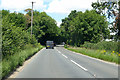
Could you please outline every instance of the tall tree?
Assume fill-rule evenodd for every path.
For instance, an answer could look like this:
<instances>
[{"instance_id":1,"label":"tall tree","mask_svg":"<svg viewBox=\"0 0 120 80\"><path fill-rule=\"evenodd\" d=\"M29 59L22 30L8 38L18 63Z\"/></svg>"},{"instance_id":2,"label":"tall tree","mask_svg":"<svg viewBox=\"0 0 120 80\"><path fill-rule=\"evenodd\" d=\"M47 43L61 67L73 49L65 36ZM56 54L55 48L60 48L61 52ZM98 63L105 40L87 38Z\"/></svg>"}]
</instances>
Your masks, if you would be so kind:
<instances>
[{"instance_id":1,"label":"tall tree","mask_svg":"<svg viewBox=\"0 0 120 80\"><path fill-rule=\"evenodd\" d=\"M115 2L98 2L92 3L93 10L94 8L98 14L102 14L106 16L110 19L110 18L114 18L116 19L112 22L113 28L111 28L112 31L118 33L115 35L119 36L120 34L120 0L118 3L114 1Z\"/></svg>"},{"instance_id":2,"label":"tall tree","mask_svg":"<svg viewBox=\"0 0 120 80\"><path fill-rule=\"evenodd\" d=\"M88 10L84 13L80 11L80 12L75 11L71 11L71 12L68 16L68 17L62 20L61 29L63 33L63 35L67 38L65 39L67 43L72 45L79 46L85 42L86 41L93 42L95 43L105 39L109 36L106 35L109 35L108 24L105 17L100 15L101 14L97 14L94 10L88 11Z\"/></svg>"},{"instance_id":3,"label":"tall tree","mask_svg":"<svg viewBox=\"0 0 120 80\"><path fill-rule=\"evenodd\" d=\"M2 16L2 48L3 58L8 55L12 55L19 51L24 49L27 44L31 44L34 45L38 42L37 41L33 35L33 37L32 41L30 35L27 31L27 30L24 29L26 25L25 25L24 21L26 20L24 16L24 14L18 13L9 13L9 11L3 10L2 9L2 14L5 16Z\"/></svg>"}]
</instances>

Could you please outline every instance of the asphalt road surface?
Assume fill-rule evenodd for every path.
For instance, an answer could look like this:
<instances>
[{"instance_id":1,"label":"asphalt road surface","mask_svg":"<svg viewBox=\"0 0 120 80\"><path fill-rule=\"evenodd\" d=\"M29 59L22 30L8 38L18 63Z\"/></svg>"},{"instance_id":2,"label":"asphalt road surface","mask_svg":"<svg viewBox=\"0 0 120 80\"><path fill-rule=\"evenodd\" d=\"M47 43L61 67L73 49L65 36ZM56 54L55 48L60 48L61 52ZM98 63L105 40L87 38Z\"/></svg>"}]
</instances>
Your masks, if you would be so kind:
<instances>
[{"instance_id":1,"label":"asphalt road surface","mask_svg":"<svg viewBox=\"0 0 120 80\"><path fill-rule=\"evenodd\" d=\"M16 78L118 78L118 66L113 64L111 64L101 61L88 57L72 52L67 50L62 47L56 47L53 49L45 49L45 48L37 53L33 59L25 66L23 70L22 70L17 74Z\"/></svg>"}]
</instances>

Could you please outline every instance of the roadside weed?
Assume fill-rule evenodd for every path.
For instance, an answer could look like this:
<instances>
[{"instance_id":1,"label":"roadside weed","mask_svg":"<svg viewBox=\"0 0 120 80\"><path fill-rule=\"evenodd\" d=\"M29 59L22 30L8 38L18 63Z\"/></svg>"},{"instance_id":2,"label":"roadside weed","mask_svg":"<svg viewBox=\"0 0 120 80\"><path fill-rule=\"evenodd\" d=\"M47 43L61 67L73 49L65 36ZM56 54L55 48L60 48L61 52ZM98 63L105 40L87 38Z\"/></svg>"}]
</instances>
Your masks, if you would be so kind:
<instances>
[{"instance_id":1,"label":"roadside weed","mask_svg":"<svg viewBox=\"0 0 120 80\"><path fill-rule=\"evenodd\" d=\"M70 47L66 49L79 53L90 56L96 58L107 61L117 63L118 65L118 58L120 55L120 53L119 55L117 51L115 54L115 51L110 52L112 51L100 50L89 49L83 48L77 48L79 47L76 48Z\"/></svg>"}]
</instances>

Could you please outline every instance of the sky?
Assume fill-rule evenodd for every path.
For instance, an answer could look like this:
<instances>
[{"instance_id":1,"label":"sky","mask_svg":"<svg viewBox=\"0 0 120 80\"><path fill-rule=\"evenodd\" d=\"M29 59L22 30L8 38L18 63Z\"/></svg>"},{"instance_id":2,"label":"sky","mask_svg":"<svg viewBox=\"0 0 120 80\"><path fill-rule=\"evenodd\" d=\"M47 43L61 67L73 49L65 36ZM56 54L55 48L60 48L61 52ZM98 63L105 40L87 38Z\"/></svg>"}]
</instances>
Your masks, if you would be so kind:
<instances>
[{"instance_id":1,"label":"sky","mask_svg":"<svg viewBox=\"0 0 120 80\"><path fill-rule=\"evenodd\" d=\"M14 11L18 12L25 13L24 10L28 8L31 8L32 4L31 3L32 1L35 2L34 5L33 9L39 11L39 12L43 12L43 11L45 12L50 16L57 21L57 25L59 26L60 25L62 21L61 20L68 16L71 11L73 10L82 11L84 12L86 10L91 10L92 8L91 6L92 2L96 2L97 0L0 0L0 10L4 9L6 10L10 10L10 12L14 12Z\"/></svg>"}]
</instances>

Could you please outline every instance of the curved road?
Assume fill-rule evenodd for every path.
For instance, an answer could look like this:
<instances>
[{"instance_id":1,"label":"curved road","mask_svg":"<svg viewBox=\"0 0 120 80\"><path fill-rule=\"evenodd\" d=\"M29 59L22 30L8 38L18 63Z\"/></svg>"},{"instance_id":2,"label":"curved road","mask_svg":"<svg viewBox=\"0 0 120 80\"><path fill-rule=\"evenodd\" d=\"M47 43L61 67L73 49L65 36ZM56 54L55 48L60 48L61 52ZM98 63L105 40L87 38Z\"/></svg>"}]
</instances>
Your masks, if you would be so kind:
<instances>
[{"instance_id":1,"label":"curved road","mask_svg":"<svg viewBox=\"0 0 120 80\"><path fill-rule=\"evenodd\" d=\"M67 50L62 47L55 47L55 49L45 49L45 48L37 53L33 59L24 67L24 69L17 74L16 78L118 78L118 66L113 64L106 63L92 58L75 53Z\"/></svg>"}]
</instances>

